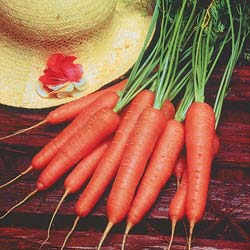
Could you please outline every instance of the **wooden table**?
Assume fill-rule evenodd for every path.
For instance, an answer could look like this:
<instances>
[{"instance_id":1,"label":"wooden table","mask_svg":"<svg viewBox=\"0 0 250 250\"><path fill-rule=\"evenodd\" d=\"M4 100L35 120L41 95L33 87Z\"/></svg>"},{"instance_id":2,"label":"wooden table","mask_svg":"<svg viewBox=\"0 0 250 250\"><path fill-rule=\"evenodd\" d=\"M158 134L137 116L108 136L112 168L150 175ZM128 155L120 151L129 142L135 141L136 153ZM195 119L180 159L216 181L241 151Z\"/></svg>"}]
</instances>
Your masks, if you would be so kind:
<instances>
[{"instance_id":1,"label":"wooden table","mask_svg":"<svg viewBox=\"0 0 250 250\"><path fill-rule=\"evenodd\" d=\"M218 131L221 141L221 148L213 163L212 178L210 185L206 212L203 219L196 227L192 245L195 250L211 249L216 250L243 250L250 249L249 239L250 235L250 175L249 171L250 155L250 118L249 114L250 94L250 68L247 66L245 73L239 69L235 70L231 83L231 91L226 99ZM47 191L39 193L24 204L16 209L0 222L0 249L5 250L38 249L46 236L46 230L50 218L63 192L63 180ZM66 124L55 126L44 126L1 142L0 143L0 183L3 183L18 174L28 166L35 153L61 130ZM148 249L155 250L165 249L169 240L171 228L168 216L168 204L176 189L175 182L172 178L161 193L156 203L143 221L132 230L127 240L126 250ZM64 249L95 249L106 225L105 207L108 190L89 217L81 219L75 231ZM0 105L0 137L14 131L32 125L45 117L49 110L32 110L18 109ZM74 212L74 205L79 193L67 198L63 204L54 222L49 243L42 249L59 249L75 217ZM34 189L36 179L40 173L34 172L19 180L14 184L0 191L0 213L3 213ZM104 244L102 249L119 250L125 223L124 222L114 227ZM177 225L175 240L172 249L185 249L186 243L184 222ZM220 72L216 73L209 82L207 91L208 95L207 100L212 103L216 92Z\"/></svg>"}]
</instances>

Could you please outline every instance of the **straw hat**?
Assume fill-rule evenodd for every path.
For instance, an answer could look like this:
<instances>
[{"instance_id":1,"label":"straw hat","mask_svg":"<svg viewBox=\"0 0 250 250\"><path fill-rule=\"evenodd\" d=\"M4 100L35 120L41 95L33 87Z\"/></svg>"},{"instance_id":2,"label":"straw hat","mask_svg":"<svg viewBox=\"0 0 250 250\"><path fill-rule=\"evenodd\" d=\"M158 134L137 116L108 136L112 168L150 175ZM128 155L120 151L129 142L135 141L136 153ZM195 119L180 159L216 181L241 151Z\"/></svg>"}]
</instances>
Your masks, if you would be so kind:
<instances>
[{"instance_id":1,"label":"straw hat","mask_svg":"<svg viewBox=\"0 0 250 250\"><path fill-rule=\"evenodd\" d=\"M42 108L54 106L70 101L90 93L126 73L136 61L144 42L151 18L143 7L130 0L73 0L69 1L63 0L1 0L0 7L0 103L16 107L33 108ZM62 98L53 97L45 98L40 96L35 88L40 84L39 79L46 67L47 60L54 52L77 57L74 63L81 64L83 68L84 84L77 96Z\"/></svg>"}]
</instances>

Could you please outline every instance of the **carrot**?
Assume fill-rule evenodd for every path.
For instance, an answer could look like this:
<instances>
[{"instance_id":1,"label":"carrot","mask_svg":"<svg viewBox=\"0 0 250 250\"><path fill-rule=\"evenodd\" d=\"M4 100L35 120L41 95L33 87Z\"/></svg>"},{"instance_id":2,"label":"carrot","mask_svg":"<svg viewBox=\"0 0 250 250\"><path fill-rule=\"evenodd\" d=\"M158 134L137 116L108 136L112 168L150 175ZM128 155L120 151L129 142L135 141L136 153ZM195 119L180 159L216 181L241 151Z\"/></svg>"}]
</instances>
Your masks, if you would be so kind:
<instances>
[{"instance_id":1,"label":"carrot","mask_svg":"<svg viewBox=\"0 0 250 250\"><path fill-rule=\"evenodd\" d=\"M186 158L185 153L181 153L174 167L173 172L176 178L177 182L177 187L179 186L180 182L181 179L187 164L186 162Z\"/></svg>"},{"instance_id":2,"label":"carrot","mask_svg":"<svg viewBox=\"0 0 250 250\"><path fill-rule=\"evenodd\" d=\"M116 132L109 148L105 152L100 161L95 171L88 184L81 195L76 204L76 210L77 218L83 217L89 214L101 196L117 173L125 148L137 122L140 115L145 108L152 106L154 98L153 92L148 90L144 90L138 94L127 107L127 109L123 116L121 121L119 127ZM64 246L66 242L65 240Z\"/></svg>"},{"instance_id":3,"label":"carrot","mask_svg":"<svg viewBox=\"0 0 250 250\"><path fill-rule=\"evenodd\" d=\"M156 108L164 110L163 103L167 100L171 101L189 80L190 74L188 69L192 65L188 62L183 65L184 70L180 68L180 72L177 73L177 68L185 56L179 53L181 47L185 50L183 45L187 34L192 30L192 22L191 20L195 11L195 4L190 6L190 17L185 18L185 9L187 6L187 1L183 1L180 8L175 9L176 13L170 14L176 22L169 22L168 18L163 18L168 15L168 8L172 8L162 1L162 7L163 13L166 12L162 19L161 26L163 30L172 30L166 34L163 33L159 38L165 40L167 35L168 44L161 45L163 48L160 57L159 69L157 77L158 81L156 88L156 94L154 106ZM131 200L129 204L130 208L128 218L128 223L126 227L122 244L122 248L124 248L125 240L128 233L134 224L138 223L142 217L152 205L156 198L158 193L171 174L174 163L172 163L170 159L174 162L177 158L181 149L184 143L184 129L182 124L174 120L171 120L170 124L177 122L181 128L180 137L176 136L176 148L177 156L172 157L170 153L169 158L169 172L164 169L162 162L168 158L165 153L168 147L164 148L164 144L163 135L166 131L169 123L168 121L166 128L160 136L145 174L143 177L137 193L131 206ZM152 183L152 191L148 187L146 183ZM112 227L112 220L109 218L110 222L107 227ZM163 174L156 169L158 168L164 170ZM182 143L178 142L178 138L182 138ZM187 57L189 57L191 53L187 52ZM146 187L145 194L142 187ZM156 157L158 151L160 157ZM150 179L154 180L153 184ZM143 193L142 197L139 193ZM146 198L144 201L144 194ZM130 190L130 185L128 185Z\"/></svg>"},{"instance_id":4,"label":"carrot","mask_svg":"<svg viewBox=\"0 0 250 250\"><path fill-rule=\"evenodd\" d=\"M176 223L184 217L185 215L186 198L187 194L188 186L187 165L186 156L182 153L176 164L175 168L178 169L177 173L182 173L180 177L181 181L176 193L170 203L169 208L169 216L171 220L172 226L172 230L171 237L168 249L170 249L173 241L174 234ZM215 134L214 133L213 142L213 159L217 153L219 149L220 144L219 137ZM175 176L179 176L178 174Z\"/></svg>"},{"instance_id":5,"label":"carrot","mask_svg":"<svg viewBox=\"0 0 250 250\"><path fill-rule=\"evenodd\" d=\"M194 32L192 47L192 70L195 100L188 110L185 124L186 136L187 163L188 179L188 189L186 209L186 214L190 225L188 243L188 249L191 249L191 242L194 226L202 217L205 210L211 169L211 165L213 157L213 140L216 126L215 113L211 107L205 103L205 87L219 59L226 44L230 39L230 34L232 27L226 27L222 30L218 30L218 24L225 21L228 16L231 20L231 6L227 0L226 6L222 6L219 2L211 1L207 7L198 13L198 20L196 28ZM215 15L212 13L220 13L220 15Z\"/></svg>"},{"instance_id":6,"label":"carrot","mask_svg":"<svg viewBox=\"0 0 250 250\"><path fill-rule=\"evenodd\" d=\"M47 117L46 118L47 122L48 122L52 124L56 124L71 120L75 118L82 110L83 109L92 104L96 99L101 98L105 98L102 96L108 92L118 92L122 90L125 86L127 82L127 78L107 88L103 89L81 98L63 105L59 107L55 110L49 113Z\"/></svg>"},{"instance_id":7,"label":"carrot","mask_svg":"<svg viewBox=\"0 0 250 250\"><path fill-rule=\"evenodd\" d=\"M84 184L90 177L94 171L98 164L102 156L109 146L110 146L111 142L111 138L108 138L89 154L81 160L73 170L66 178L64 182L64 185L65 191L56 208L51 218L48 228L47 233L47 237L42 244L40 248L41 249L43 245L47 242L50 236L50 230L54 219L59 209L63 202L69 194L75 193L80 190L80 189Z\"/></svg>"},{"instance_id":8,"label":"carrot","mask_svg":"<svg viewBox=\"0 0 250 250\"><path fill-rule=\"evenodd\" d=\"M182 176L180 184L173 198L170 203L169 208L169 216L171 220L172 226L171 238L169 244L168 249L170 249L173 241L174 233L176 225L177 222L183 218L184 218L185 214L185 209L186 199L188 187L188 179L187 170L185 169ZM184 159L185 159L185 157L181 158Z\"/></svg>"},{"instance_id":9,"label":"carrot","mask_svg":"<svg viewBox=\"0 0 250 250\"><path fill-rule=\"evenodd\" d=\"M129 210L125 232L123 240L123 249L127 235L131 228L135 225L139 223L143 217L149 210L152 206L157 198L162 188L166 183L172 174L175 164L182 149L184 145L184 125L180 122L173 119L167 121L166 127L160 136L155 147L152 155L149 161L148 166L142 179L137 192Z\"/></svg>"},{"instance_id":10,"label":"carrot","mask_svg":"<svg viewBox=\"0 0 250 250\"><path fill-rule=\"evenodd\" d=\"M154 106L150 109L146 109L141 116L130 139L130 141L126 149L119 169L107 201L107 207L108 223L100 242L98 248L100 248L106 236L114 224L119 222L127 215L134 197L135 191L144 172L147 163L158 139L166 126L167 119L164 113L161 109L165 101L167 100L171 101L182 88L185 84L187 77L183 77L185 80L181 80L183 72L179 74L176 70L180 59L180 51L181 43L184 39L184 35L177 39L176 36L181 33L181 27L185 26L186 31L190 28L182 24L184 9L186 5L186 0L182 5L173 18L175 20L172 24L167 17L171 8L163 1L157 1L164 14L160 23L162 32L160 32L158 43L160 50L159 55L159 69L157 73L157 79ZM152 118L150 114L159 116L159 118ZM170 43L166 46L165 40L170 40ZM153 131L156 131L156 126L158 130L157 134L153 135ZM172 32L164 32L169 29ZM174 81L176 77L179 81ZM169 23L171 27L167 27Z\"/></svg>"},{"instance_id":11,"label":"carrot","mask_svg":"<svg viewBox=\"0 0 250 250\"><path fill-rule=\"evenodd\" d=\"M50 162L57 152L59 152L69 139L80 130L84 127L92 115L96 113L99 110L106 107L109 108L113 108L116 104L119 98L119 96L114 92L106 92L106 93L93 102L93 103L81 112L67 127L50 142L34 157L31 164L34 168L39 170L42 169Z\"/></svg>"},{"instance_id":12,"label":"carrot","mask_svg":"<svg viewBox=\"0 0 250 250\"><path fill-rule=\"evenodd\" d=\"M39 191L42 191L49 188L75 164L82 158L89 154L92 150L98 146L102 141L114 132L117 128L119 124L120 119L118 115L114 111L109 108L103 108L94 114L84 127L80 130L73 136L70 139L67 143L56 155L46 168L42 172L39 177L36 183L36 189L29 194L20 202L7 211L4 215L0 217L2 219L13 210L35 194Z\"/></svg>"},{"instance_id":13,"label":"carrot","mask_svg":"<svg viewBox=\"0 0 250 250\"><path fill-rule=\"evenodd\" d=\"M38 180L36 185L38 190L43 190L48 188L52 185L76 163L83 157L84 157L89 153L97 146L108 136L112 134L117 128L119 124L120 119L118 115L109 108L103 108L97 112L90 118L85 126L75 134L68 140L66 145L58 152L49 164L42 172Z\"/></svg>"},{"instance_id":14,"label":"carrot","mask_svg":"<svg viewBox=\"0 0 250 250\"><path fill-rule=\"evenodd\" d=\"M138 121L128 143L125 151L117 174L107 201L107 208L108 224L104 232L98 247L99 250L102 244L102 243L113 225L120 222L126 215L130 207L137 186L143 174L147 162L152 152L158 138L166 125L166 119L162 111L153 107L150 107L145 109L140 116Z\"/></svg>"},{"instance_id":15,"label":"carrot","mask_svg":"<svg viewBox=\"0 0 250 250\"><path fill-rule=\"evenodd\" d=\"M12 183L24 175L28 173L33 169L38 170L42 170L52 159L61 149L72 136L84 127L92 115L102 108L106 107L113 108L116 104L119 98L119 96L114 92L105 92L102 96L98 98L90 105L85 108L71 123L44 147L33 157L31 164L28 168L13 179L0 186L0 188L6 187L8 185Z\"/></svg>"},{"instance_id":16,"label":"carrot","mask_svg":"<svg viewBox=\"0 0 250 250\"><path fill-rule=\"evenodd\" d=\"M177 180L177 187L179 186L181 178L187 165L186 158L186 151L185 153L183 152L178 159L176 164L175 165L174 170L173 172ZM219 150L220 145L220 141L219 138L215 132L215 134L213 140L213 152L214 158L215 156Z\"/></svg>"},{"instance_id":17,"label":"carrot","mask_svg":"<svg viewBox=\"0 0 250 250\"><path fill-rule=\"evenodd\" d=\"M67 191L68 189L70 193L74 193L78 191L82 186L91 176L95 170L101 158L105 152L110 146L112 139L113 138L108 138L82 160L81 160L73 170L67 177L64 182L64 186Z\"/></svg>"},{"instance_id":18,"label":"carrot","mask_svg":"<svg viewBox=\"0 0 250 250\"><path fill-rule=\"evenodd\" d=\"M213 155L213 142L215 127L215 116L212 108L208 104L200 102L194 102L190 107L187 113L185 125L186 137L187 160L188 168L188 182L189 184L188 189L186 209L186 214L190 224L189 245L190 250L191 239L194 226L202 217L205 210L209 183L210 177L211 166Z\"/></svg>"},{"instance_id":19,"label":"carrot","mask_svg":"<svg viewBox=\"0 0 250 250\"><path fill-rule=\"evenodd\" d=\"M97 98L102 97L105 93L110 92L118 92L122 90L125 86L127 82L127 78L111 86L95 92L83 97L73 101L60 106L48 114L45 119L32 126L28 128L22 129L14 133L0 138L0 141L11 137L28 131L39 126L46 124L51 124L53 125L73 120L78 114L82 112L83 108L84 109L93 103Z\"/></svg>"},{"instance_id":20,"label":"carrot","mask_svg":"<svg viewBox=\"0 0 250 250\"><path fill-rule=\"evenodd\" d=\"M159 60L158 59L158 51L159 53L161 43L157 42L157 46L150 53L146 55L146 50L151 38L152 38L159 15L159 5L160 1L157 0L147 34L141 51L130 74L126 87L122 92L119 101L114 109L115 113L120 111L128 104L133 100L133 98L155 80L155 73L152 77L152 73ZM66 237L62 246L61 249L64 247L70 234L73 232L80 218L78 215L70 231ZM144 63L141 59L145 59Z\"/></svg>"},{"instance_id":21,"label":"carrot","mask_svg":"<svg viewBox=\"0 0 250 250\"><path fill-rule=\"evenodd\" d=\"M94 174L86 188L80 197L76 205L76 213L80 216L85 216L91 211L98 200L107 187L115 176L118 170L119 165L123 156L128 140L134 129L135 125L138 120L139 116L145 108L152 106L154 98L154 93L148 90L144 90L136 96L129 106L127 111L123 118L111 144L111 145L105 153L98 165L97 169L95 170Z\"/></svg>"}]
</instances>

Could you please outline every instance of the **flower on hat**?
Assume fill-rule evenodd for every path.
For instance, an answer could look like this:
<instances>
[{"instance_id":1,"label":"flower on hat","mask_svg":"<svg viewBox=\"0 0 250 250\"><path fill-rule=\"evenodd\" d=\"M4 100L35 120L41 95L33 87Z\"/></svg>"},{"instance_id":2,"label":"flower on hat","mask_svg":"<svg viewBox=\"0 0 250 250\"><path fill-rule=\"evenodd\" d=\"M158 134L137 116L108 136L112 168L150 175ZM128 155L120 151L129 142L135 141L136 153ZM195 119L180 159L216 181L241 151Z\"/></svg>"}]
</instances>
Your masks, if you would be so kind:
<instances>
[{"instance_id":1,"label":"flower on hat","mask_svg":"<svg viewBox=\"0 0 250 250\"><path fill-rule=\"evenodd\" d=\"M37 85L37 91L40 96L44 97L48 97L55 96L59 98L62 98L75 95L77 92L82 90L85 82L85 78L82 78L83 72L83 68L81 64L75 64L74 61L78 58L72 55L68 56L61 53L55 53L48 58L47 63L47 68L43 72L44 74L39 77L39 80L42 84Z\"/></svg>"}]
</instances>

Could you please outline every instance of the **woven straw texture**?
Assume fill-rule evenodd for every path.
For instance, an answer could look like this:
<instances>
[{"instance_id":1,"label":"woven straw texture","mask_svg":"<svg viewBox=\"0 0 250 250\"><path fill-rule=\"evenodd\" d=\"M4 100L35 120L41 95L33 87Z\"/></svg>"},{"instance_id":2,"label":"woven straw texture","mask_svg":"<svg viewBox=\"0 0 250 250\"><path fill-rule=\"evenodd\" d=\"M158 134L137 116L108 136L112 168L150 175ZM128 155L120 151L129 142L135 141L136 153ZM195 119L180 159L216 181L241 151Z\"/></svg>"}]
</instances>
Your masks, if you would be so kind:
<instances>
[{"instance_id":1,"label":"woven straw texture","mask_svg":"<svg viewBox=\"0 0 250 250\"><path fill-rule=\"evenodd\" d=\"M84 74L87 79L85 89L81 92L79 97L89 94L122 75L130 69L136 60L142 47L151 18L151 16L145 14L145 10L140 8L136 5L123 3L126 1L104 0L39 0L0 0L0 7L0 89L0 103L16 107L33 108L42 108L55 106L76 99L71 97L62 99L52 98L42 98L36 92L35 87L38 83L38 79L46 67L46 60L53 53L61 52L67 55L77 55L77 63L83 64Z\"/></svg>"}]
</instances>

